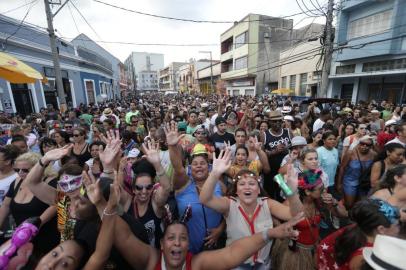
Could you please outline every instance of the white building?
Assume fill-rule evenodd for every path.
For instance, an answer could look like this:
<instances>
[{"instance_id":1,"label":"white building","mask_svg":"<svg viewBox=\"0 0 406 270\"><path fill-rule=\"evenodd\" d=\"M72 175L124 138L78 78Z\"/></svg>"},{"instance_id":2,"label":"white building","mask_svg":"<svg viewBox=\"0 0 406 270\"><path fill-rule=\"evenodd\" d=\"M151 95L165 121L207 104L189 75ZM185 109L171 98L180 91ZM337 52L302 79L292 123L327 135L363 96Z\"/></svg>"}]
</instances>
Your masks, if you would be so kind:
<instances>
[{"instance_id":1,"label":"white building","mask_svg":"<svg viewBox=\"0 0 406 270\"><path fill-rule=\"evenodd\" d=\"M158 91L159 87L158 82L158 73L155 71L140 71L142 72L138 72L137 79L137 90L140 91Z\"/></svg>"},{"instance_id":2,"label":"white building","mask_svg":"<svg viewBox=\"0 0 406 270\"><path fill-rule=\"evenodd\" d=\"M154 71L156 72L164 68L164 55L159 53L137 52L132 52L125 62L128 72L129 80L132 84L134 89L140 89L142 82L138 86L138 76L140 72L149 71Z\"/></svg>"},{"instance_id":3,"label":"white building","mask_svg":"<svg viewBox=\"0 0 406 270\"><path fill-rule=\"evenodd\" d=\"M172 62L167 66L159 71L159 90L167 92L168 91L178 92L179 90L179 68L188 63L182 62Z\"/></svg>"}]
</instances>

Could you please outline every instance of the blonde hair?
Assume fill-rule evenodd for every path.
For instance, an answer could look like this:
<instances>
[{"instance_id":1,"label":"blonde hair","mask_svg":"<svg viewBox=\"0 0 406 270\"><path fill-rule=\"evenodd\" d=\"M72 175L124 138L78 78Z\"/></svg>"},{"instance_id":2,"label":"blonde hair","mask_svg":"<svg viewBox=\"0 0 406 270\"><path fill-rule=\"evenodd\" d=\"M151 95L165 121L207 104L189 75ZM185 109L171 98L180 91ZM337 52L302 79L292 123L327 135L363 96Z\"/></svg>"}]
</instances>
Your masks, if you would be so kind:
<instances>
[{"instance_id":1,"label":"blonde hair","mask_svg":"<svg viewBox=\"0 0 406 270\"><path fill-rule=\"evenodd\" d=\"M17 160L16 158L15 162L18 162L22 161L27 162L31 164L31 166L33 166L40 160L41 156L39 154L31 152L27 152L29 153L25 153L17 157Z\"/></svg>"}]
</instances>

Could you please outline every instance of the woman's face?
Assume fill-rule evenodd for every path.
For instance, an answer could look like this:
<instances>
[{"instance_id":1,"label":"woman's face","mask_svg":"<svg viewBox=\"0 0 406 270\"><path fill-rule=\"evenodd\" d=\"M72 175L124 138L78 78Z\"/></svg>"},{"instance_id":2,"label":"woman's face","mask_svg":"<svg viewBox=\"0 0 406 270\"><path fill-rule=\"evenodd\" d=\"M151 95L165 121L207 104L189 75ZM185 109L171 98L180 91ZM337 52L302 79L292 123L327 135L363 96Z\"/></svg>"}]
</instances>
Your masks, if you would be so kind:
<instances>
[{"instance_id":1,"label":"woman's face","mask_svg":"<svg viewBox=\"0 0 406 270\"><path fill-rule=\"evenodd\" d=\"M206 159L202 156L198 156L192 159L191 168L192 177L197 181L204 181L207 179L208 175L208 163Z\"/></svg>"},{"instance_id":2,"label":"woman's face","mask_svg":"<svg viewBox=\"0 0 406 270\"><path fill-rule=\"evenodd\" d=\"M266 123L261 123L260 126L260 131L264 132L269 129L268 126L268 124Z\"/></svg>"},{"instance_id":3,"label":"woman's face","mask_svg":"<svg viewBox=\"0 0 406 270\"><path fill-rule=\"evenodd\" d=\"M307 190L308 197L309 195L311 198L316 200L320 198L322 193L324 192L324 187L323 183L322 183L318 185L311 190Z\"/></svg>"},{"instance_id":4,"label":"woman's face","mask_svg":"<svg viewBox=\"0 0 406 270\"><path fill-rule=\"evenodd\" d=\"M139 202L147 202L149 201L153 191L153 185L152 180L150 176L142 176L137 178L133 189L135 196L136 200Z\"/></svg>"},{"instance_id":5,"label":"woman's face","mask_svg":"<svg viewBox=\"0 0 406 270\"><path fill-rule=\"evenodd\" d=\"M406 170L400 177L396 176L395 177L396 184L402 187L406 187Z\"/></svg>"},{"instance_id":6,"label":"woman's face","mask_svg":"<svg viewBox=\"0 0 406 270\"><path fill-rule=\"evenodd\" d=\"M206 131L203 129L198 129L197 131L196 129L195 135L198 142L204 142L206 139Z\"/></svg>"},{"instance_id":7,"label":"woman's face","mask_svg":"<svg viewBox=\"0 0 406 270\"><path fill-rule=\"evenodd\" d=\"M68 240L63 242L46 254L40 261L35 269L38 270L50 269L55 270L63 269L64 270L76 270L79 266L81 257L85 254L81 246L79 246L76 242L72 240Z\"/></svg>"},{"instance_id":8,"label":"woman's face","mask_svg":"<svg viewBox=\"0 0 406 270\"><path fill-rule=\"evenodd\" d=\"M345 129L345 135L348 136L352 135L354 132L354 127L351 125L347 125Z\"/></svg>"},{"instance_id":9,"label":"woman's face","mask_svg":"<svg viewBox=\"0 0 406 270\"><path fill-rule=\"evenodd\" d=\"M391 162L395 164L399 164L403 161L404 157L405 149L401 148L397 148L390 152L388 150L387 154L388 158Z\"/></svg>"},{"instance_id":10,"label":"woman's face","mask_svg":"<svg viewBox=\"0 0 406 270\"><path fill-rule=\"evenodd\" d=\"M91 153L92 158L98 158L99 156L99 145L93 145L90 150L90 155Z\"/></svg>"},{"instance_id":11,"label":"woman's face","mask_svg":"<svg viewBox=\"0 0 406 270\"><path fill-rule=\"evenodd\" d=\"M19 176L22 180L25 179L28 174L30 170L33 166L29 163L26 161L19 161L14 164L14 169L18 174Z\"/></svg>"},{"instance_id":12,"label":"woman's face","mask_svg":"<svg viewBox=\"0 0 406 270\"><path fill-rule=\"evenodd\" d=\"M62 136L58 133L55 133L54 136L55 141L59 144L63 142L64 140Z\"/></svg>"},{"instance_id":13,"label":"woman's face","mask_svg":"<svg viewBox=\"0 0 406 270\"><path fill-rule=\"evenodd\" d=\"M173 224L168 227L164 236L161 241L161 250L163 254L165 261L168 265L168 269L180 269L184 263L186 259L187 251L188 253L189 243L188 232L185 225L179 224Z\"/></svg>"},{"instance_id":14,"label":"woman's face","mask_svg":"<svg viewBox=\"0 0 406 270\"><path fill-rule=\"evenodd\" d=\"M318 156L317 153L311 152L307 154L306 154L303 161L303 166L307 169L312 170L316 170L319 166Z\"/></svg>"},{"instance_id":15,"label":"woman's face","mask_svg":"<svg viewBox=\"0 0 406 270\"><path fill-rule=\"evenodd\" d=\"M360 124L357 130L358 133L361 138L362 136L366 135L366 130L367 132L366 127L366 125L362 124Z\"/></svg>"},{"instance_id":16,"label":"woman's face","mask_svg":"<svg viewBox=\"0 0 406 270\"><path fill-rule=\"evenodd\" d=\"M76 129L73 133L73 139L75 143L80 143L84 141L85 139L84 135L80 132L77 130Z\"/></svg>"},{"instance_id":17,"label":"woman's face","mask_svg":"<svg viewBox=\"0 0 406 270\"><path fill-rule=\"evenodd\" d=\"M359 142L358 146L358 150L363 154L367 154L373 145L373 142L370 140L367 140Z\"/></svg>"},{"instance_id":18,"label":"woman's face","mask_svg":"<svg viewBox=\"0 0 406 270\"><path fill-rule=\"evenodd\" d=\"M316 136L313 137L313 143L317 145L318 145L318 144L322 139L322 135L321 133L317 133Z\"/></svg>"},{"instance_id":19,"label":"woman's face","mask_svg":"<svg viewBox=\"0 0 406 270\"><path fill-rule=\"evenodd\" d=\"M236 193L240 200L246 204L247 205L254 203L257 199L260 193L260 189L258 181L255 177L255 176L246 175L242 175L240 179L237 179L236 188Z\"/></svg>"},{"instance_id":20,"label":"woman's face","mask_svg":"<svg viewBox=\"0 0 406 270\"><path fill-rule=\"evenodd\" d=\"M324 141L324 146L329 149L334 148L336 145L336 137L335 135L331 135L327 137Z\"/></svg>"},{"instance_id":21,"label":"woman's face","mask_svg":"<svg viewBox=\"0 0 406 270\"><path fill-rule=\"evenodd\" d=\"M240 166L244 166L246 165L248 156L246 151L244 150L246 149L238 149L235 156L236 164Z\"/></svg>"}]
</instances>

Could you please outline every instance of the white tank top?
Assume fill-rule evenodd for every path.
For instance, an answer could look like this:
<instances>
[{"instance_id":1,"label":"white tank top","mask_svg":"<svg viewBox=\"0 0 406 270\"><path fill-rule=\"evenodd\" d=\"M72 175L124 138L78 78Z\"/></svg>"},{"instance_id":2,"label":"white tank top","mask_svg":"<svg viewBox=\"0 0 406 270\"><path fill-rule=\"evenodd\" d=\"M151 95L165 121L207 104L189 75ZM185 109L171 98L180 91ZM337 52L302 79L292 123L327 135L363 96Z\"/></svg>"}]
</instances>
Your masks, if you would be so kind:
<instances>
[{"instance_id":1,"label":"white tank top","mask_svg":"<svg viewBox=\"0 0 406 270\"><path fill-rule=\"evenodd\" d=\"M268 198L257 198L257 206L251 219L248 216L240 205L238 198L230 197L230 206L228 216L226 217L227 229L227 245L238 239L258 233L273 227L272 217L267 202ZM244 264L254 264L255 262L264 263L269 257L272 241L263 248L248 259Z\"/></svg>"}]
</instances>

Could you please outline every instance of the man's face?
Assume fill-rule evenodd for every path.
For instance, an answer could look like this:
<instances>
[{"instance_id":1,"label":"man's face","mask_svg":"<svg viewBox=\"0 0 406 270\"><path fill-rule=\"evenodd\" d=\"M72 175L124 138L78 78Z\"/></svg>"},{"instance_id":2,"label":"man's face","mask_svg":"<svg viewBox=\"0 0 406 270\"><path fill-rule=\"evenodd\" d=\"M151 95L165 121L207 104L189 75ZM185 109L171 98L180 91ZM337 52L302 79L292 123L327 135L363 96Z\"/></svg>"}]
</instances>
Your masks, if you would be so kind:
<instances>
[{"instance_id":1,"label":"man's face","mask_svg":"<svg viewBox=\"0 0 406 270\"><path fill-rule=\"evenodd\" d=\"M15 141L17 142L13 142L12 145L16 146L18 149L19 147L19 149L21 153L25 153L28 152L28 146L26 142L22 141Z\"/></svg>"},{"instance_id":2,"label":"man's face","mask_svg":"<svg viewBox=\"0 0 406 270\"><path fill-rule=\"evenodd\" d=\"M227 132L226 131L227 126L226 123L222 123L218 125L217 124L218 131L221 133Z\"/></svg>"},{"instance_id":3,"label":"man's face","mask_svg":"<svg viewBox=\"0 0 406 270\"><path fill-rule=\"evenodd\" d=\"M134 103L130 103L130 107L131 111L135 111L136 109L136 104Z\"/></svg>"},{"instance_id":4,"label":"man's face","mask_svg":"<svg viewBox=\"0 0 406 270\"><path fill-rule=\"evenodd\" d=\"M274 131L279 131L282 127L283 121L281 120L270 120L269 122L270 128Z\"/></svg>"},{"instance_id":5,"label":"man's face","mask_svg":"<svg viewBox=\"0 0 406 270\"><path fill-rule=\"evenodd\" d=\"M200 112L198 117L199 119L202 123L206 120L206 116L205 113L201 112Z\"/></svg>"},{"instance_id":6,"label":"man's face","mask_svg":"<svg viewBox=\"0 0 406 270\"><path fill-rule=\"evenodd\" d=\"M246 141L246 136L245 132L241 131L237 131L239 132L236 132L235 136L236 144L239 145L245 145Z\"/></svg>"}]
</instances>

